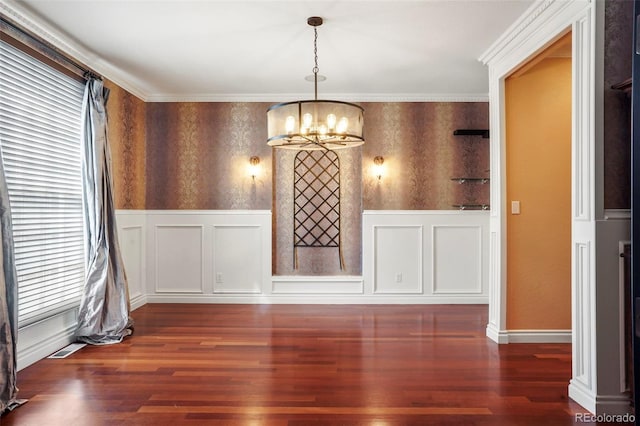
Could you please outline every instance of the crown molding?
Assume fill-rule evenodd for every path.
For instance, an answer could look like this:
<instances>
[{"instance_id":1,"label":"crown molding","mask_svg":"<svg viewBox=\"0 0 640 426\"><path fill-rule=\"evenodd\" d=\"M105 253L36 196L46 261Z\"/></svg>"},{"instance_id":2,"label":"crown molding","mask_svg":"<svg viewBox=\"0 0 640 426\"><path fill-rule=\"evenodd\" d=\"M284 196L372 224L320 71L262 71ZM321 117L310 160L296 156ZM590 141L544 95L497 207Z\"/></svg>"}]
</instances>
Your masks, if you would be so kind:
<instances>
[{"instance_id":1,"label":"crown molding","mask_svg":"<svg viewBox=\"0 0 640 426\"><path fill-rule=\"evenodd\" d=\"M336 99L349 102L488 102L489 99L488 94L482 93L478 94L474 93L466 94L449 94L401 93L395 94L391 93L375 94L362 93L356 94L341 94L323 94L322 98L327 100ZM193 94L189 95L181 94L157 94L149 95L145 100L148 102L271 102L278 103L310 98L309 93L297 94L258 94Z\"/></svg>"},{"instance_id":2,"label":"crown molding","mask_svg":"<svg viewBox=\"0 0 640 426\"><path fill-rule=\"evenodd\" d=\"M78 42L63 34L59 29L55 28L14 0L0 0L0 13L25 29L53 46L69 57L91 69L146 102L148 96L135 81L136 79L125 73L102 58L98 55L82 46Z\"/></svg>"},{"instance_id":3,"label":"crown molding","mask_svg":"<svg viewBox=\"0 0 640 426\"><path fill-rule=\"evenodd\" d=\"M246 94L242 93L234 94L207 93L199 94L151 93L143 89L144 83L138 78L122 71L94 52L87 49L79 43L48 23L15 0L0 0L0 13L61 51L78 62L86 66L145 102L283 102L293 100L309 98L309 93L298 94L290 93L279 94L265 93ZM489 98L487 93L366 93L340 94L323 94L323 99L337 99L353 102L488 102Z\"/></svg>"},{"instance_id":4,"label":"crown molding","mask_svg":"<svg viewBox=\"0 0 640 426\"><path fill-rule=\"evenodd\" d=\"M555 15L572 6L577 3L591 3L593 0L570 0L566 1L548 0L537 0L477 59L486 65L494 61L502 55L507 47L516 41L519 37L523 37L531 31L533 21L542 21L547 20L549 16ZM542 15L548 15L546 18Z\"/></svg>"}]
</instances>

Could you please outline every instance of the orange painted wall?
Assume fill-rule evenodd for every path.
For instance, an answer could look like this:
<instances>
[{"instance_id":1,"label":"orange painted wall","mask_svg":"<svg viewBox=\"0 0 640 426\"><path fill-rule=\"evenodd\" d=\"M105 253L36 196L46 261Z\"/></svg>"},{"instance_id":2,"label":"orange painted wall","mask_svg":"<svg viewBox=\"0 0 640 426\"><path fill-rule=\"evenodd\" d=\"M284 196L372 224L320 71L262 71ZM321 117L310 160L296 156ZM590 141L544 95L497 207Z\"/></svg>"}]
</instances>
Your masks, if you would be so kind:
<instances>
[{"instance_id":1,"label":"orange painted wall","mask_svg":"<svg viewBox=\"0 0 640 426\"><path fill-rule=\"evenodd\" d=\"M512 74L505 82L506 111L507 201L507 330L532 330L571 329L571 303L570 299L571 273L570 269L571 247L571 58L549 57L539 60L524 72ZM520 200L521 214L511 215L511 200Z\"/></svg>"}]
</instances>

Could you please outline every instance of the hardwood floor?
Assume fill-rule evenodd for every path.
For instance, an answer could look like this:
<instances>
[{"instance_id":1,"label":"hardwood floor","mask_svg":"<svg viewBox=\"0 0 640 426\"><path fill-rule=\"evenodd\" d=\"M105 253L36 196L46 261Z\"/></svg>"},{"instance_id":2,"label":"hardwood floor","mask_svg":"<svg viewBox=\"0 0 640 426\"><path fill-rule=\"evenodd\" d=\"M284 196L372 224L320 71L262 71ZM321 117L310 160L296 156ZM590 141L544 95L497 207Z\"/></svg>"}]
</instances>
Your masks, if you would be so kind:
<instances>
[{"instance_id":1,"label":"hardwood floor","mask_svg":"<svg viewBox=\"0 0 640 426\"><path fill-rule=\"evenodd\" d=\"M571 373L571 349L569 344L523 344L497 345L485 337L487 306L463 305L229 305L147 304L132 313L136 323L134 335L117 345L84 348L65 359L45 359L18 373L19 397L30 399L25 405L0 418L0 425L203 425L557 425L574 424L574 414L585 411L568 399L567 388Z\"/></svg>"}]
</instances>

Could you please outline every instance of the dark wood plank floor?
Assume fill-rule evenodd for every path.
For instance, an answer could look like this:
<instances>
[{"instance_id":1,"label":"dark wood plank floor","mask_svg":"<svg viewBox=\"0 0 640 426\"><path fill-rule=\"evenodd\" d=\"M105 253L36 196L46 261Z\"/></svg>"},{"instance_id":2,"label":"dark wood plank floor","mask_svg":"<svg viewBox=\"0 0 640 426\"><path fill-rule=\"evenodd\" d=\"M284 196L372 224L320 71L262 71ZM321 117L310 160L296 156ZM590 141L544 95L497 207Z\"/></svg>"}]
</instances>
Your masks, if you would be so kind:
<instances>
[{"instance_id":1,"label":"dark wood plank floor","mask_svg":"<svg viewBox=\"0 0 640 426\"><path fill-rule=\"evenodd\" d=\"M0 425L203 425L509 425L574 425L574 414L585 411L568 399L567 388L571 373L571 349L569 344L514 344L498 346L485 337L488 307L460 305L223 305L148 304L132 313L136 324L134 335L116 346L86 347L66 359L45 359L18 373L19 396L31 401L0 419Z\"/></svg>"}]
</instances>

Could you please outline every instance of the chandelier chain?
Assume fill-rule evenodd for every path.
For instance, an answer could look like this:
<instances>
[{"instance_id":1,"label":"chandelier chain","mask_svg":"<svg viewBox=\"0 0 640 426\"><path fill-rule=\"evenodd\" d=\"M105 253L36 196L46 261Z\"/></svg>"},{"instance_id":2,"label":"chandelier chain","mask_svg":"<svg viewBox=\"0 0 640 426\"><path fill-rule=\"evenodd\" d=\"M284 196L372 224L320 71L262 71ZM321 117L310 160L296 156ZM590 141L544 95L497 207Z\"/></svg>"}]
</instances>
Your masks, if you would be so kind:
<instances>
[{"instance_id":1,"label":"chandelier chain","mask_svg":"<svg viewBox=\"0 0 640 426\"><path fill-rule=\"evenodd\" d=\"M317 27L314 26L314 66L313 70L314 78L314 99L317 100L318 98L318 70L319 72L318 61L317 46L318 34Z\"/></svg>"},{"instance_id":2,"label":"chandelier chain","mask_svg":"<svg viewBox=\"0 0 640 426\"><path fill-rule=\"evenodd\" d=\"M314 63L313 74L317 74L319 70L318 63L317 45L318 35L317 29L318 28L314 27Z\"/></svg>"}]
</instances>

